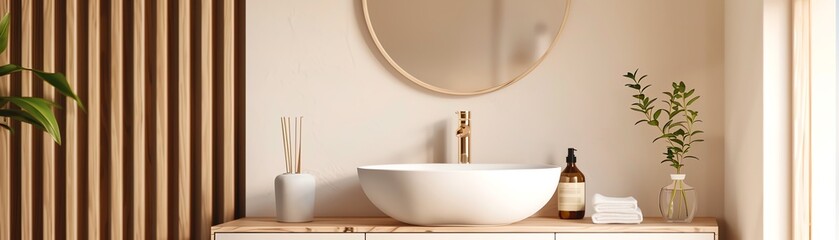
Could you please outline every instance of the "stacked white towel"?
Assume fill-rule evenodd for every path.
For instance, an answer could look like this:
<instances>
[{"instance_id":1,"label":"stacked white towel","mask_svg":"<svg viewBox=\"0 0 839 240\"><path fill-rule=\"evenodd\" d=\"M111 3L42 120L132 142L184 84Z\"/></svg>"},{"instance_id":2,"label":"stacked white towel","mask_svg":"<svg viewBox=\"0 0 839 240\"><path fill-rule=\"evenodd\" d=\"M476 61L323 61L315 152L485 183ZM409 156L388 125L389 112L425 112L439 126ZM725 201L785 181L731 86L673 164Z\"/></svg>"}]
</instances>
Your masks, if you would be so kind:
<instances>
[{"instance_id":1,"label":"stacked white towel","mask_svg":"<svg viewBox=\"0 0 839 240\"><path fill-rule=\"evenodd\" d=\"M599 194L595 194L593 203L595 212L592 216L593 223L598 224L620 223L629 224L637 224L643 222L643 216L641 211L637 204L637 200L633 197L610 197Z\"/></svg>"}]
</instances>

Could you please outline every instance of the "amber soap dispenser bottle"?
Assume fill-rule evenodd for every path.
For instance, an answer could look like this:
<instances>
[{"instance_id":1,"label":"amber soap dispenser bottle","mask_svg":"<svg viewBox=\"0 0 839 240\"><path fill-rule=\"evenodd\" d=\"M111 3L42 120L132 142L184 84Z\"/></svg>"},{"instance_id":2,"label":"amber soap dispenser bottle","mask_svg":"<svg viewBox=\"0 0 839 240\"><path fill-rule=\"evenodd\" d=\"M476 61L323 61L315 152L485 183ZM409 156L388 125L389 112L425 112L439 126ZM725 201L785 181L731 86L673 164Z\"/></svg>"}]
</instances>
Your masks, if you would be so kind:
<instances>
[{"instance_id":1,"label":"amber soap dispenser bottle","mask_svg":"<svg viewBox=\"0 0 839 240\"><path fill-rule=\"evenodd\" d=\"M560 219L583 219L585 215L586 190L585 192L585 178L582 172L577 168L576 163L577 162L575 154L576 149L572 148L568 148L568 154L566 158L567 167L562 171L557 191L558 197L558 212Z\"/></svg>"}]
</instances>

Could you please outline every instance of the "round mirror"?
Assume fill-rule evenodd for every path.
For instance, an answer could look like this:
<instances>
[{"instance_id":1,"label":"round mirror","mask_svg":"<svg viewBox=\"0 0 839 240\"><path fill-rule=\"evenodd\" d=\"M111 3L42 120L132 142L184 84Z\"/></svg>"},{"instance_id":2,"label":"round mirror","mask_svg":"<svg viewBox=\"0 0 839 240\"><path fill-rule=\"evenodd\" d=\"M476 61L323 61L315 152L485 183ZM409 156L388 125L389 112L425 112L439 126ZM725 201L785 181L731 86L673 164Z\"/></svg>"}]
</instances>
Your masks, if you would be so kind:
<instances>
[{"instance_id":1,"label":"round mirror","mask_svg":"<svg viewBox=\"0 0 839 240\"><path fill-rule=\"evenodd\" d=\"M491 92L511 84L520 79L537 66L553 46L562 28L571 0L362 0L367 25L374 41L382 54L396 70L412 81L426 88L439 92L457 95L471 95Z\"/></svg>"}]
</instances>

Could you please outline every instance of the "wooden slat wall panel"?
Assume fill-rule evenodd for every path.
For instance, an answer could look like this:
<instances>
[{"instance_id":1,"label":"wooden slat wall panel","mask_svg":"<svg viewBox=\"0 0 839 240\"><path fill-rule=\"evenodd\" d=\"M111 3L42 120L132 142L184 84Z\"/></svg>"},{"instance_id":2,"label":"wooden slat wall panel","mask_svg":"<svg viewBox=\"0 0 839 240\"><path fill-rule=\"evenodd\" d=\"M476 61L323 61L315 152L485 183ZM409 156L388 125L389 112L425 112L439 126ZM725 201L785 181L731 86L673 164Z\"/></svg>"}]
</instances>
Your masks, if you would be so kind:
<instances>
[{"instance_id":1,"label":"wooden slat wall panel","mask_svg":"<svg viewBox=\"0 0 839 240\"><path fill-rule=\"evenodd\" d=\"M41 233L33 228L34 214L33 206L35 202L33 194L33 167L35 159L33 159L33 136L32 127L28 125L21 125L19 132L21 136L20 173L21 171L21 207L21 240L32 240L34 234ZM32 1L22 1L21 24L21 37L19 38L21 55L21 66L32 66L32 12L33 10ZM21 72L20 92L21 96L32 96L32 77L31 73Z\"/></svg>"},{"instance_id":2,"label":"wooden slat wall panel","mask_svg":"<svg viewBox=\"0 0 839 240\"><path fill-rule=\"evenodd\" d=\"M75 117L80 113L77 105L71 103L65 104L66 114L66 123L64 145L66 146L65 181L66 202L65 206L66 212L65 219L59 219L59 224L63 220L65 227L64 237L68 240L74 240L81 239L79 236L79 227L84 226L83 219L80 218L79 210L79 194L86 194L79 192L80 176L79 171L81 166L79 160L79 147L86 145L80 142L79 133L79 118ZM81 87L78 80L72 81L74 79L79 79L79 65L76 61L80 60L78 47L79 29L78 24L75 20L79 18L79 7L85 7L79 5L78 1L66 1L66 19L61 19L57 22L65 22L66 34L65 56L66 70L65 74L68 79L71 79L70 84L73 88L77 90L77 94L84 95L78 91ZM64 9L57 9L58 12Z\"/></svg>"},{"instance_id":3,"label":"wooden slat wall panel","mask_svg":"<svg viewBox=\"0 0 839 240\"><path fill-rule=\"evenodd\" d=\"M133 79L133 97L130 102L133 112L131 122L127 127L132 127L131 132L133 136L132 143L132 151L133 173L133 201L131 201L133 208L130 215L132 225L131 232L132 234L125 239L146 239L146 204L149 200L146 196L146 167L148 159L146 157L146 151L143 151L146 141L145 131L146 125L145 119L146 111L145 104L147 104L145 95L146 91L146 72L145 63L147 58L145 54L145 25L147 20L145 15L146 5L143 1L133 1L133 6L126 6L127 11L133 11L133 19L125 23L128 24L133 21L133 37L132 41L133 59L132 71Z\"/></svg>"},{"instance_id":4,"label":"wooden slat wall panel","mask_svg":"<svg viewBox=\"0 0 839 240\"><path fill-rule=\"evenodd\" d=\"M101 229L107 229L108 226L100 221L102 209L100 198L101 158L100 153L100 149L103 145L100 134L101 126L100 122L102 113L100 93L100 85L108 80L100 76L100 67L102 65L100 57L101 43L100 34L101 30L100 25L100 5L99 0L88 0L82 2L87 4L88 9L87 14L88 18L87 39L87 56L88 95L86 104L88 109L87 116L88 131L86 144L88 157L87 160L87 184L86 189L87 193L86 206L88 223L87 224L86 238L91 239L101 239Z\"/></svg>"},{"instance_id":5,"label":"wooden slat wall panel","mask_svg":"<svg viewBox=\"0 0 839 240\"><path fill-rule=\"evenodd\" d=\"M56 184L55 186L56 166L56 145L52 143L52 137L40 131L42 148L42 164L43 170L40 179L42 179L41 186L42 202L41 207L43 208L42 221L42 227L43 239L47 240L51 240L55 239L56 225L55 221L56 215L55 200ZM55 0L43 0L41 8L42 23L43 28L42 35L42 43L35 42L34 44L41 44L43 49L42 64L35 64L36 68L42 69L48 72L55 72L55 35L56 31L55 22ZM41 91L44 98L54 102L56 101L54 89L47 84L42 84L41 89L35 89L35 91Z\"/></svg>"},{"instance_id":6,"label":"wooden slat wall panel","mask_svg":"<svg viewBox=\"0 0 839 240\"><path fill-rule=\"evenodd\" d=\"M155 239L165 239L169 236L169 232L168 228L169 224L168 214L170 210L168 203L168 199L169 173L169 135L170 137L168 118L168 95L169 91L168 87L169 77L168 68L169 64L168 59L168 20L169 12L167 0L157 0L154 3L156 9L155 22L156 27L154 43L155 47L154 57L155 67L155 100L155 118L154 118L156 133L160 136L168 136L166 137L157 137L154 146L156 155L155 164L156 180L155 203L156 208L155 217Z\"/></svg>"},{"instance_id":7,"label":"wooden slat wall panel","mask_svg":"<svg viewBox=\"0 0 839 240\"><path fill-rule=\"evenodd\" d=\"M10 148L11 141L10 132L0 130L0 222L5 223L0 225L0 239L11 239L11 224L9 224L11 220L11 193L11 171L16 171L11 169ZM10 93L10 76L2 76L0 79L0 95L5 96ZM10 6L8 2L0 2L0 13L10 12ZM0 63L6 63L10 60L8 50L0 55ZM7 124L9 123L7 119L0 119L0 122Z\"/></svg>"},{"instance_id":8,"label":"wooden slat wall panel","mask_svg":"<svg viewBox=\"0 0 839 240\"><path fill-rule=\"evenodd\" d=\"M32 1L0 0L0 13L12 13L12 26L8 51L0 55L0 65L11 63L45 70L63 72L84 103L85 111L58 93L50 86L26 72L0 77L0 95L45 97L63 106L55 112L62 131L62 145L55 144L50 136L28 125L12 122L15 134L0 129L0 240L11 239L209 239L210 226L242 216L244 145L243 97L244 5L242 0L54 0Z\"/></svg>"}]
</instances>

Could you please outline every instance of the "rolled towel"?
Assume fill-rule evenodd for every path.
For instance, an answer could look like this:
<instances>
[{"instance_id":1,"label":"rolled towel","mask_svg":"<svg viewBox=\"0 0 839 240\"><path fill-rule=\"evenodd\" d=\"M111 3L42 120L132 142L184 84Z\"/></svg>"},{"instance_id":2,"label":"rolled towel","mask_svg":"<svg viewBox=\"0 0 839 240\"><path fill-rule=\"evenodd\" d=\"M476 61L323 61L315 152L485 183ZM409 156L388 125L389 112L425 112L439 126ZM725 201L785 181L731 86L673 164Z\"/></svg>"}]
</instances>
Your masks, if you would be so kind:
<instances>
[{"instance_id":1,"label":"rolled towel","mask_svg":"<svg viewBox=\"0 0 839 240\"><path fill-rule=\"evenodd\" d=\"M628 224L640 224L643 220L643 215L639 208L637 208L631 213L616 213L602 212L598 212L592 215L592 222L596 224L609 224L613 223Z\"/></svg>"},{"instance_id":2,"label":"rolled towel","mask_svg":"<svg viewBox=\"0 0 839 240\"><path fill-rule=\"evenodd\" d=\"M633 197L610 197L599 194L595 194L593 202L595 212L622 213L634 213L638 207L637 200Z\"/></svg>"}]
</instances>

